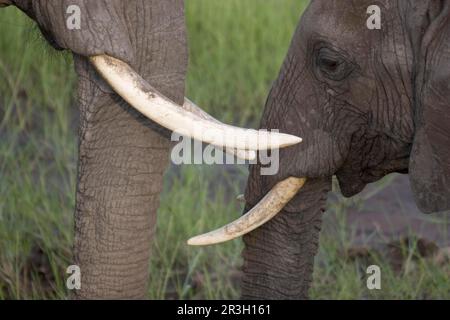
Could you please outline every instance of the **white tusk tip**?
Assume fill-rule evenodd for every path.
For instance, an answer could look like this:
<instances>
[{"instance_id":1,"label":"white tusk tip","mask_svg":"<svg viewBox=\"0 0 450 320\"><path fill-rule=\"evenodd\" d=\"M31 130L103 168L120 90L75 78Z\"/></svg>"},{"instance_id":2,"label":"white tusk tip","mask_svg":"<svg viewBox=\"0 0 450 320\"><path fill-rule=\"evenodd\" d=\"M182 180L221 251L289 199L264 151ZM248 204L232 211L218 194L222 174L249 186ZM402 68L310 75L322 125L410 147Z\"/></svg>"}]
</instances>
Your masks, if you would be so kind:
<instances>
[{"instance_id":1,"label":"white tusk tip","mask_svg":"<svg viewBox=\"0 0 450 320\"><path fill-rule=\"evenodd\" d=\"M278 139L278 143L279 148L283 148L298 144L302 142L304 140L303 139L297 136L289 134L281 133L279 133L275 135L276 139Z\"/></svg>"},{"instance_id":2,"label":"white tusk tip","mask_svg":"<svg viewBox=\"0 0 450 320\"><path fill-rule=\"evenodd\" d=\"M288 140L285 145L285 146L289 146L301 143L303 140L302 138L292 135L287 135Z\"/></svg>"}]
</instances>

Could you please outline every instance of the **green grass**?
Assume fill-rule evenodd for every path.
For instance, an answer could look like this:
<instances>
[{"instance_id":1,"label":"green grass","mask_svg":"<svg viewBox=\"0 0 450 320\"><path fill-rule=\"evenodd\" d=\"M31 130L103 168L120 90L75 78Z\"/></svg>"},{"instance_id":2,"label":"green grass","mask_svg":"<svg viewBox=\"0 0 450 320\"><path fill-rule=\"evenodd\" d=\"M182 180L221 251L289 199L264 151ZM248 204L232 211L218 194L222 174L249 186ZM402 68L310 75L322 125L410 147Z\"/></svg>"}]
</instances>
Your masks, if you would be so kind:
<instances>
[{"instance_id":1,"label":"green grass","mask_svg":"<svg viewBox=\"0 0 450 320\"><path fill-rule=\"evenodd\" d=\"M74 96L75 76L71 66L71 55L56 53L41 40L33 23L12 7L0 11L0 299L38 299L65 298L67 294L64 284L65 270L71 257L76 169L76 129L74 122L77 110ZM276 77L300 14L306 2L297 0L191 0L186 2L189 32L190 62L188 77L188 95L218 118L240 124L244 123L256 125L271 83ZM233 201L233 196L242 192L246 177L246 167L235 167L233 172L221 166L185 166L168 172L158 218L158 230L151 267L152 280L148 292L152 298L237 298L239 294L238 282L242 245L239 239L223 245L205 248L189 248L184 244L188 237L224 224L238 216L242 210L241 205ZM383 290L375 292L365 289L365 275L358 264L344 259L341 252L349 247L353 234L343 230L337 237L322 233L311 296L318 299L399 298L449 298L448 269L444 269L420 258L412 272L395 273L385 260L378 261L383 270ZM349 200L343 200L329 210L344 225Z\"/></svg>"},{"instance_id":2,"label":"green grass","mask_svg":"<svg viewBox=\"0 0 450 320\"><path fill-rule=\"evenodd\" d=\"M294 30L303 9L308 1L276 0L255 0L245 1L233 0L227 1L211 0L196 0L187 3L187 17L189 32L190 58L190 66L188 74L188 95L202 106L208 109L214 115L222 119L240 124L258 121L271 84L275 79L284 58Z\"/></svg>"}]
</instances>

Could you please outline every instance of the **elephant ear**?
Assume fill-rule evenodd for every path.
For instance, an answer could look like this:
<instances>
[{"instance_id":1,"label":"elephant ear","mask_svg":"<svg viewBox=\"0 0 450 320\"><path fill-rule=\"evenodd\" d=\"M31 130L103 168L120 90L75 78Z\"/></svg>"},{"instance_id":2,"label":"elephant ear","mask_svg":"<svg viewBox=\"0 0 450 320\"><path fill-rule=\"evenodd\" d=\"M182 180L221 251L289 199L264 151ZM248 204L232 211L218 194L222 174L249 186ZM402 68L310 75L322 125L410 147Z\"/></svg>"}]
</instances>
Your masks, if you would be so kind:
<instances>
[{"instance_id":1,"label":"elephant ear","mask_svg":"<svg viewBox=\"0 0 450 320\"><path fill-rule=\"evenodd\" d=\"M412 187L418 206L424 213L431 213L450 209L450 7L450 0L433 1L427 15L429 23L421 42L416 62L417 71L416 76L415 123L416 127L413 145L411 153L409 170Z\"/></svg>"}]
</instances>

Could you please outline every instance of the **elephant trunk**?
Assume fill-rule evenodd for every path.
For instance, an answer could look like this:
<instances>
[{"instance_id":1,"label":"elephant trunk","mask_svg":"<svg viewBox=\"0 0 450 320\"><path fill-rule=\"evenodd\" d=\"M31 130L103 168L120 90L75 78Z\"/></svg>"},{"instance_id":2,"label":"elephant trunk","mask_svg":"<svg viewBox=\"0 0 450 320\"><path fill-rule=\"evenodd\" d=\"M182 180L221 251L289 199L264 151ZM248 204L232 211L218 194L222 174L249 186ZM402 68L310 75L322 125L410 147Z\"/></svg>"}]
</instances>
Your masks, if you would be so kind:
<instances>
[{"instance_id":1,"label":"elephant trunk","mask_svg":"<svg viewBox=\"0 0 450 320\"><path fill-rule=\"evenodd\" d=\"M75 57L77 71L80 77L79 86L81 117L80 121L79 162L75 220L74 258L81 271L81 289L75 292L76 298L113 298L143 298L147 295L148 271L152 239L155 229L157 209L169 152L169 144L167 139L152 129L152 125L114 94L105 94L95 83L93 70L86 58Z\"/></svg>"},{"instance_id":2,"label":"elephant trunk","mask_svg":"<svg viewBox=\"0 0 450 320\"><path fill-rule=\"evenodd\" d=\"M244 236L245 248L243 252L244 263L243 267L242 294L243 299L306 299L312 278L314 259L318 246L319 233L321 228L322 214L325 210L326 198L327 193L330 189L330 178L322 178L320 179L309 179L297 195L285 209L268 222L252 232ZM249 197L259 191L252 187L260 184L251 174L246 193ZM248 203L246 207L250 208L252 204Z\"/></svg>"},{"instance_id":3,"label":"elephant trunk","mask_svg":"<svg viewBox=\"0 0 450 320\"><path fill-rule=\"evenodd\" d=\"M99 75L87 57L91 54L73 55L78 76L78 90L80 114L78 178L76 200L74 252L74 263L81 268L81 289L74 292L74 299L142 299L148 295L149 261L151 254L151 246L156 224L156 215L163 183L163 175L168 164L170 145L169 132L137 111L118 95ZM183 0L163 1L131 1L124 9L129 31L128 36L135 56L130 64L142 78L175 103L182 105L184 100L187 53Z\"/></svg>"}]
</instances>

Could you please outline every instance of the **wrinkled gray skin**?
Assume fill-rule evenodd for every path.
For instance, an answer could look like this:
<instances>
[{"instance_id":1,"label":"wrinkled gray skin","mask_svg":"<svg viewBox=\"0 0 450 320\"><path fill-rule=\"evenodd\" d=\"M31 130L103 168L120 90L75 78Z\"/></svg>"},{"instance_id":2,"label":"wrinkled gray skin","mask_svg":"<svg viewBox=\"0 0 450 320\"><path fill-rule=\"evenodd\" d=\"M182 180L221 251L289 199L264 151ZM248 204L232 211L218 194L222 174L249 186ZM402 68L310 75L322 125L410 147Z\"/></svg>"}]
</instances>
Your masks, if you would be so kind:
<instances>
[{"instance_id":1,"label":"wrinkled gray skin","mask_svg":"<svg viewBox=\"0 0 450 320\"><path fill-rule=\"evenodd\" d=\"M374 2L382 8L382 30L369 30L366 26L368 6L375 3L371 0L313 0L301 19L278 78L271 90L261 122L261 128L273 128L305 138L302 144L280 151L280 172L275 176L260 177L258 165L252 165L246 191L247 209L251 208L276 182L290 176L310 178L305 188L271 221L244 237L244 275L242 288L243 298L286 299L306 298L310 286L322 215L333 175L337 176L343 195L351 196L361 191L367 183L373 182L392 172L409 173L418 206L426 213L450 209L450 0L385 0Z\"/></svg>"},{"instance_id":2,"label":"wrinkled gray skin","mask_svg":"<svg viewBox=\"0 0 450 320\"><path fill-rule=\"evenodd\" d=\"M54 47L72 50L74 54L75 66L78 77L78 90L80 113L78 181L76 199L74 261L81 269L81 290L75 292L76 298L145 298L147 293L149 259L164 171L168 163L170 143L166 132L136 112L120 98L101 80L87 60L87 56L106 53L129 63L140 75L161 92L179 104L183 104L187 56L183 0L17 0L13 2L36 21L46 38ZM67 5L78 5L81 9L81 30L68 31L66 27Z\"/></svg>"},{"instance_id":3,"label":"wrinkled gray skin","mask_svg":"<svg viewBox=\"0 0 450 320\"><path fill-rule=\"evenodd\" d=\"M314 0L305 13L294 37L285 62L269 96L261 124L261 128L273 128L304 137L304 143L281 151L280 173L276 176L261 177L257 166L252 166L246 192L247 209L256 203L275 183L289 176L309 177L307 185L276 218L245 237L243 298L305 298L310 284L322 215L332 175L337 174L344 195L349 196L361 191L365 184L374 181L391 172L409 172L419 206L426 212L448 209L450 201L449 166L450 127L449 98L450 94L449 1L427 0L409 0L376 1L382 8L382 30L369 31L366 27L366 9L374 1ZM105 53L128 62L153 86L179 104L183 102L187 55L183 0L0 0L0 4L15 4L36 21L49 42L55 47L73 51L78 79L81 116L75 238L75 261L82 269L82 289L76 292L76 298L145 298L148 281L148 263L164 169L167 164L169 146L167 132L135 112L101 80L87 61L86 56ZM73 4L79 5L82 12L82 29L69 32L65 27L66 7Z\"/></svg>"}]
</instances>

